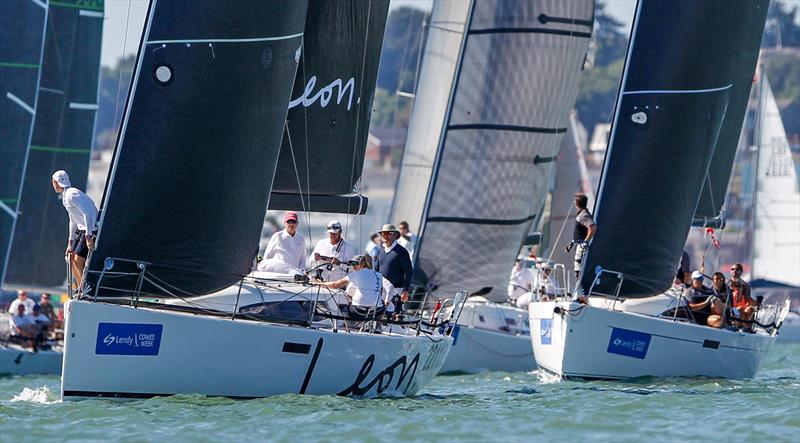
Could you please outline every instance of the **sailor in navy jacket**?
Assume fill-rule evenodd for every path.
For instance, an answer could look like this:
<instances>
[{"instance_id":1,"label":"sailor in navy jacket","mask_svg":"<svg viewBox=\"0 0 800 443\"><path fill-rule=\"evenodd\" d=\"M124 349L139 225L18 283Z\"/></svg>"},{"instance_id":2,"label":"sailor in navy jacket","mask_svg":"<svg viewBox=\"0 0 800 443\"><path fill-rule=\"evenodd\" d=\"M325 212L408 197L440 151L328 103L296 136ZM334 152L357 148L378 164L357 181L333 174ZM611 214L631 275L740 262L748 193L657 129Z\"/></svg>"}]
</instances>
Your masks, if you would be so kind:
<instances>
[{"instance_id":1,"label":"sailor in navy jacket","mask_svg":"<svg viewBox=\"0 0 800 443\"><path fill-rule=\"evenodd\" d=\"M408 251L402 246L397 243L397 239L400 233L394 225L384 225L380 233L384 240L383 246L380 250L374 266L375 271L380 273L391 282L394 287L402 291L401 296L403 301L407 301L412 275L412 263Z\"/></svg>"}]
</instances>

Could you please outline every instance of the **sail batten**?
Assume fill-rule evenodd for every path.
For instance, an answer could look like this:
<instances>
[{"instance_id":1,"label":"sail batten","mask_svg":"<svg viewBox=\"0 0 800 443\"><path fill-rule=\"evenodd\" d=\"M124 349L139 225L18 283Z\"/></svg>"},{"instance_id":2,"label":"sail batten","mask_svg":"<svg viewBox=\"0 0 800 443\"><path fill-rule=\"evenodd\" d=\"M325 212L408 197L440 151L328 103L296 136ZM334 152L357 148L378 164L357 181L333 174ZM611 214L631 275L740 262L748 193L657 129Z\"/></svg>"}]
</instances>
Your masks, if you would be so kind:
<instances>
[{"instance_id":1,"label":"sail batten","mask_svg":"<svg viewBox=\"0 0 800 443\"><path fill-rule=\"evenodd\" d=\"M623 273L625 278L620 295L624 297L646 297L662 292L672 284L689 230L695 216L710 166L721 142L731 132L740 133L741 119L736 126L732 115L741 114L745 105L738 97L739 72L754 70L756 60L742 54L759 41L766 17L767 1L741 1L721 11L716 2L684 0L666 3L649 0L643 0L638 3L606 158L595 210L598 231L582 263L581 286L585 292L594 284L597 267ZM610 293L611 288L600 287L599 292Z\"/></svg>"}]
</instances>

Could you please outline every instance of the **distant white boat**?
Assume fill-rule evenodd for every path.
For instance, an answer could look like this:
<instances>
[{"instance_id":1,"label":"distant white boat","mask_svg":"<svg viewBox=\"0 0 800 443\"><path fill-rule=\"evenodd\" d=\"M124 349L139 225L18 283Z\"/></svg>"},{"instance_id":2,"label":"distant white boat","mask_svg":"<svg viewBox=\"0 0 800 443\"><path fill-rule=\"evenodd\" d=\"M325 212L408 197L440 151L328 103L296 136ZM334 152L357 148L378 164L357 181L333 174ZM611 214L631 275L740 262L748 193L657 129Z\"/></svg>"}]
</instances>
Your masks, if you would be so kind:
<instances>
[{"instance_id":1,"label":"distant white boat","mask_svg":"<svg viewBox=\"0 0 800 443\"><path fill-rule=\"evenodd\" d=\"M61 374L62 357L63 353L60 344L50 349L33 352L29 346L23 346L10 340L10 314L0 313L0 375L57 375Z\"/></svg>"}]
</instances>

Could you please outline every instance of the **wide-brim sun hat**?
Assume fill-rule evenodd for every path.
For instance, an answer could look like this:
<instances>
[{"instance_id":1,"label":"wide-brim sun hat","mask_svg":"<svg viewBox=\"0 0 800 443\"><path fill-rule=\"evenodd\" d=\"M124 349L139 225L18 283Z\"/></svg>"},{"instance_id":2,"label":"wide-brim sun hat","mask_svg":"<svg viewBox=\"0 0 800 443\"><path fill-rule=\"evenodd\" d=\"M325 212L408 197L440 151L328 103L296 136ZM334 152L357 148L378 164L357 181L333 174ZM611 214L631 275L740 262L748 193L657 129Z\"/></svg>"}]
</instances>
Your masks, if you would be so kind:
<instances>
[{"instance_id":1,"label":"wide-brim sun hat","mask_svg":"<svg viewBox=\"0 0 800 443\"><path fill-rule=\"evenodd\" d=\"M392 224L384 224L379 232L379 233L388 232L393 232L398 233L400 232L396 226Z\"/></svg>"}]
</instances>

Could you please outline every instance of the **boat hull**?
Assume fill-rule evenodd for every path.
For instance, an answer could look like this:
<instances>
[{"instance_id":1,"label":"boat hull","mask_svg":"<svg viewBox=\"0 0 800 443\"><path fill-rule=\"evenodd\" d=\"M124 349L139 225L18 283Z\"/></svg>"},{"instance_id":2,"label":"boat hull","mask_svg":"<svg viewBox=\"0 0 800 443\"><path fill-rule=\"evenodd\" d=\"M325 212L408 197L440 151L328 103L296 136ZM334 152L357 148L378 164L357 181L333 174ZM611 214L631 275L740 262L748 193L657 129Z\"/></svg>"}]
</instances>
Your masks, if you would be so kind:
<instances>
[{"instance_id":1,"label":"boat hull","mask_svg":"<svg viewBox=\"0 0 800 443\"><path fill-rule=\"evenodd\" d=\"M60 375L62 364L62 353L50 350L35 352L12 346L7 347L0 347L0 375Z\"/></svg>"},{"instance_id":2,"label":"boat hull","mask_svg":"<svg viewBox=\"0 0 800 443\"><path fill-rule=\"evenodd\" d=\"M474 327L457 325L453 333L454 341L453 346L442 368L440 373L454 373L461 372L472 373L484 371L504 371L508 372L529 371L536 369L536 365L533 355L530 336L526 334L515 334L491 331Z\"/></svg>"},{"instance_id":3,"label":"boat hull","mask_svg":"<svg viewBox=\"0 0 800 443\"><path fill-rule=\"evenodd\" d=\"M125 397L136 398L177 394L196 394L242 398L263 397L288 393L369 396L381 395L398 396L415 394L437 374L450 349L453 338L337 332L328 330L181 313L148 308L136 308L111 304L74 301L68 303L62 387L62 398L91 397Z\"/></svg>"},{"instance_id":4,"label":"boat hull","mask_svg":"<svg viewBox=\"0 0 800 443\"><path fill-rule=\"evenodd\" d=\"M650 376L664 377L673 376L701 376L731 378L748 378L754 376L775 338L764 334L748 334L632 313L616 311L568 302L534 302L530 306L531 335L536 363L541 369L565 378L620 379Z\"/></svg>"}]
</instances>

